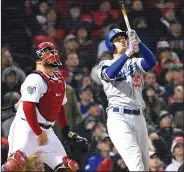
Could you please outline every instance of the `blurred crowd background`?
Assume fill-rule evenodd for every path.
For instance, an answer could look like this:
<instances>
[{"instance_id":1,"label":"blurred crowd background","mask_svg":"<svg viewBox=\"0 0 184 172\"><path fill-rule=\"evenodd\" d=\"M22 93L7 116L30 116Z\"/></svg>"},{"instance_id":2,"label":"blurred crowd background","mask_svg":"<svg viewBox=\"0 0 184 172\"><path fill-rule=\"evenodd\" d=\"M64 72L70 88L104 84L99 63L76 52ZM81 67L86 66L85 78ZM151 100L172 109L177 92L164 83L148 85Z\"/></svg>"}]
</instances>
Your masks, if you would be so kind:
<instances>
[{"instance_id":1,"label":"blurred crowd background","mask_svg":"<svg viewBox=\"0 0 184 172\"><path fill-rule=\"evenodd\" d=\"M63 65L57 69L64 77L67 83L66 92L68 101L65 106L67 111L68 120L72 130L88 139L90 144L90 149L89 153L79 160L81 171L128 171L124 162L117 152L110 140L106 128L106 122L107 118L106 113L107 101L100 81L97 74L98 63L102 60L107 59L112 59L112 55L108 53L104 40L105 35L110 29L118 27L126 31L126 26L117 0L80 0L76 1L72 0L2 0L2 18L1 55L2 59L1 66L1 87L2 117L1 119L2 127L1 131L2 135L2 163L6 160L8 147L7 139L10 125L15 115L20 97L20 87L27 75L31 73L33 69L33 63L32 58L36 55L35 51L38 44L44 41L49 41L56 45ZM183 106L183 78L184 42L184 34L183 30L184 26L184 0L124 0L128 15L132 28L136 30L143 43L149 47L155 55L157 60L157 64L152 71L144 75L145 85L143 92L143 97L146 103L145 115L149 135L150 151L150 171L180 171L183 167L183 128L184 124L183 119L184 115ZM40 161L38 157L35 155L30 158L27 171L52 171ZM56 122L54 129L58 137L63 141L60 130Z\"/></svg>"}]
</instances>

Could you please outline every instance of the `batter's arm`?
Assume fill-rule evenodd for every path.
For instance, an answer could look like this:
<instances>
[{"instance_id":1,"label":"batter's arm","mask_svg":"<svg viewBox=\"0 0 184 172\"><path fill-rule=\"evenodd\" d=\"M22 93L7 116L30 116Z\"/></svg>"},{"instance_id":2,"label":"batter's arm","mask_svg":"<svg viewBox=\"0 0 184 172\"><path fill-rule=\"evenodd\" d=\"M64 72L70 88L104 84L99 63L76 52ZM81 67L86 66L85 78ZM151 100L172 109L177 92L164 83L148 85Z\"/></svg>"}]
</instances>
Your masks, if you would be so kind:
<instances>
[{"instance_id":1,"label":"batter's arm","mask_svg":"<svg viewBox=\"0 0 184 172\"><path fill-rule=\"evenodd\" d=\"M106 80L107 81L115 80L117 75L121 70L126 61L127 61L128 57L126 54L123 54L121 57L109 66L107 66L104 64L101 68L101 72L100 74L102 79Z\"/></svg>"},{"instance_id":2,"label":"batter's arm","mask_svg":"<svg viewBox=\"0 0 184 172\"><path fill-rule=\"evenodd\" d=\"M116 77L117 75L121 70L123 66L128 59L128 56L125 54L124 54L110 66L106 69L106 74L108 77L108 78L112 79Z\"/></svg>"},{"instance_id":3,"label":"batter's arm","mask_svg":"<svg viewBox=\"0 0 184 172\"><path fill-rule=\"evenodd\" d=\"M146 70L146 72L152 69L156 64L156 59L155 57L149 48L147 47L141 42L140 44L139 42L139 48L141 55L142 53L143 59L141 61L141 65L145 72Z\"/></svg>"},{"instance_id":4,"label":"batter's arm","mask_svg":"<svg viewBox=\"0 0 184 172\"><path fill-rule=\"evenodd\" d=\"M139 48L139 50L143 57L141 60L137 60L139 61L138 64L139 68L140 68L146 72L153 68L156 64L156 61L155 57L149 48L144 45L141 41L137 34L134 30L131 30L127 32L129 39L129 41L133 43L133 44L137 44Z\"/></svg>"}]
</instances>

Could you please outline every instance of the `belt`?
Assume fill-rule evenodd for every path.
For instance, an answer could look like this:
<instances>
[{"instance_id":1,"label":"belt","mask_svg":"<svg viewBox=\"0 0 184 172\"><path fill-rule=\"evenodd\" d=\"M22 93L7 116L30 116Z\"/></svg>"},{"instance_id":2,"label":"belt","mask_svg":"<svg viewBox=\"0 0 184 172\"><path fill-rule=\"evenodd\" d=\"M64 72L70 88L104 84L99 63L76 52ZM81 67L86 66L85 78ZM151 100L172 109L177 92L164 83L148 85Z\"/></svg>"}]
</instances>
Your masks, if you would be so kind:
<instances>
[{"instance_id":1,"label":"belt","mask_svg":"<svg viewBox=\"0 0 184 172\"><path fill-rule=\"evenodd\" d=\"M38 123L40 126L41 127L45 129L48 129L52 127L52 125L42 124L44 123ZM26 121L28 121L23 118L21 118L22 120Z\"/></svg>"},{"instance_id":2,"label":"belt","mask_svg":"<svg viewBox=\"0 0 184 172\"><path fill-rule=\"evenodd\" d=\"M140 115L140 109L132 109L124 108L122 112L126 114ZM113 108L113 112L121 112L121 108L115 107Z\"/></svg>"}]
</instances>

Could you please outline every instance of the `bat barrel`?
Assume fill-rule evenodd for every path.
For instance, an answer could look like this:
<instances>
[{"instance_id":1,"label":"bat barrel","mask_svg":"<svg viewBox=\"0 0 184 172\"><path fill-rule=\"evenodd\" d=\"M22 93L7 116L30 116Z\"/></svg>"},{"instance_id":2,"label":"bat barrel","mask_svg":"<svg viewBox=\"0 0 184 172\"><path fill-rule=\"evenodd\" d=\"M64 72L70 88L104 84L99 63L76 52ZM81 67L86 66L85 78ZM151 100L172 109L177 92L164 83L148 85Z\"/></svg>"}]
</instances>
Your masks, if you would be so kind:
<instances>
[{"instance_id":1,"label":"bat barrel","mask_svg":"<svg viewBox=\"0 0 184 172\"><path fill-rule=\"evenodd\" d=\"M123 0L119 0L119 5L120 3L122 13L126 24L128 30L132 30L131 29L129 21L126 10L124 4Z\"/></svg>"}]
</instances>

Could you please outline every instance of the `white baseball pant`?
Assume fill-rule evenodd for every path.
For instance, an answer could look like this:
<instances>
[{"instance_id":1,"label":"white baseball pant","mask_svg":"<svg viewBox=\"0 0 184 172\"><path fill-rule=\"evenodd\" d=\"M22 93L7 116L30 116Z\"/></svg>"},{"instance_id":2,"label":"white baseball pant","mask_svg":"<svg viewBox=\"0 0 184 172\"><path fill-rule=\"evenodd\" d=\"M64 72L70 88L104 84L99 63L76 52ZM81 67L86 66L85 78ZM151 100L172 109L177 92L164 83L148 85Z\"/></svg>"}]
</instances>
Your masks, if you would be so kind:
<instances>
[{"instance_id":1,"label":"white baseball pant","mask_svg":"<svg viewBox=\"0 0 184 172\"><path fill-rule=\"evenodd\" d=\"M34 154L38 154L40 160L46 164L53 169L59 164L62 163L62 158L66 156L66 153L63 146L55 134L52 128L50 128L47 130L42 128L42 130L46 131L48 139L48 143L45 145L39 146L35 133L32 130L27 122L27 121L22 120L20 117L16 116L15 119L12 124L10 129L10 133L8 138L9 146L9 156L16 151L18 150L22 151L28 158Z\"/></svg>"},{"instance_id":2,"label":"white baseball pant","mask_svg":"<svg viewBox=\"0 0 184 172\"><path fill-rule=\"evenodd\" d=\"M119 153L123 159L129 170L130 171L149 171L149 153L148 136L145 119L142 110L139 115L124 114L121 112L113 112L113 108L112 108L108 110L107 129L108 129L109 135L114 145Z\"/></svg>"}]
</instances>

